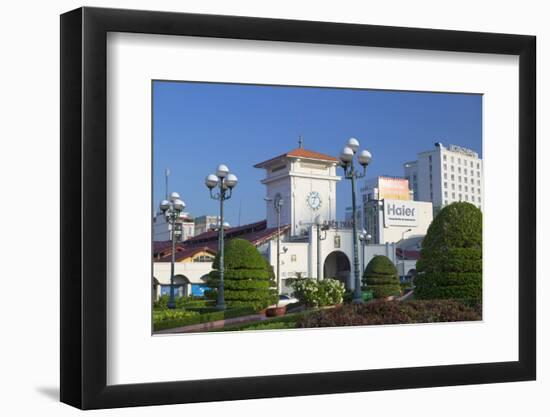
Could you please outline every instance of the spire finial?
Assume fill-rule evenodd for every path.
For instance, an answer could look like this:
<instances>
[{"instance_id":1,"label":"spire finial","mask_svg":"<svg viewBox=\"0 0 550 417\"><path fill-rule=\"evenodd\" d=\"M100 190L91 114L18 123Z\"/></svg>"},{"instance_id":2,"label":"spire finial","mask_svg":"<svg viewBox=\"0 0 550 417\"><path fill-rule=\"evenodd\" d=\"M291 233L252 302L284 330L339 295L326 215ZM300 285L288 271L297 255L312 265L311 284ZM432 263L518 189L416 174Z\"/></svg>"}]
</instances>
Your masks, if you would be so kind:
<instances>
[{"instance_id":1,"label":"spire finial","mask_svg":"<svg viewBox=\"0 0 550 417\"><path fill-rule=\"evenodd\" d=\"M303 140L302 135L299 135L298 144L299 144L299 148L303 148Z\"/></svg>"}]
</instances>

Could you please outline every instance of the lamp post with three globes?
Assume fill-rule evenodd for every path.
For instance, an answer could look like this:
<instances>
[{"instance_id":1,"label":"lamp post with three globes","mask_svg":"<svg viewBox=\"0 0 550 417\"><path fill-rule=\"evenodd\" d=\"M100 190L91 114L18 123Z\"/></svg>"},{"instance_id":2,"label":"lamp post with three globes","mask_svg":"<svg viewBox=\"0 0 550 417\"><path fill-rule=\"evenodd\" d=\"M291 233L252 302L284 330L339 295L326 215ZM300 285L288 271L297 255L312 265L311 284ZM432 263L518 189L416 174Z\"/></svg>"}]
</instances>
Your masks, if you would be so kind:
<instances>
[{"instance_id":1,"label":"lamp post with three globes","mask_svg":"<svg viewBox=\"0 0 550 417\"><path fill-rule=\"evenodd\" d=\"M176 230L177 222L181 214L185 208L185 203L180 199L180 195L176 192L172 192L170 195L170 200L162 200L160 204L160 209L165 216L166 220L170 225L171 229L171 245L172 243L171 257L170 292L169 299L167 306L170 310L176 308L174 290L175 268L174 266L175 262L175 258Z\"/></svg>"},{"instance_id":2,"label":"lamp post with three globes","mask_svg":"<svg viewBox=\"0 0 550 417\"><path fill-rule=\"evenodd\" d=\"M362 303L361 281L359 268L358 247L357 219L356 196L356 180L362 178L366 175L366 169L372 158L371 153L367 150L358 151L360 145L358 140L354 138L350 138L345 146L342 150L340 156L340 164L345 173L345 178L351 180L352 192L352 219L353 241L354 265L354 270L355 286L354 290L353 303ZM356 171L354 163L354 156L357 155L357 159L359 163L363 168L362 172Z\"/></svg>"},{"instance_id":3,"label":"lamp post with three globes","mask_svg":"<svg viewBox=\"0 0 550 417\"><path fill-rule=\"evenodd\" d=\"M225 310L226 308L224 293L224 207L224 201L231 198L233 189L237 184L238 180L236 176L229 172L229 168L225 164L220 164L217 169L215 174L211 174L206 177L205 182L206 187L210 190L210 195L212 199L218 200L220 204L219 227L219 275L219 282L217 292L216 308L219 310ZM213 190L218 186L218 191L216 194Z\"/></svg>"}]
</instances>

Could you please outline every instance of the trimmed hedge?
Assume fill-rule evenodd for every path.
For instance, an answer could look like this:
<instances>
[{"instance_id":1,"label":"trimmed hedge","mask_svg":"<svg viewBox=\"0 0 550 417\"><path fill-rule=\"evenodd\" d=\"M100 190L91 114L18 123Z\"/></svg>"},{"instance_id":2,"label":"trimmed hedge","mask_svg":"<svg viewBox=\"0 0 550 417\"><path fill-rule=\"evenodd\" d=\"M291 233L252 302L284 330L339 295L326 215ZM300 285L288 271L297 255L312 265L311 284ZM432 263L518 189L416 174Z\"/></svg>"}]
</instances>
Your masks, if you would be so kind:
<instances>
[{"instance_id":1,"label":"trimmed hedge","mask_svg":"<svg viewBox=\"0 0 550 417\"><path fill-rule=\"evenodd\" d=\"M248 307L243 307L228 309L223 311L215 310L216 309L211 307L209 308L199 308L191 310L169 310L155 311L153 314L153 327L154 331L158 331L178 327L188 326L194 324L203 323L252 314L256 313L255 310Z\"/></svg>"},{"instance_id":2,"label":"trimmed hedge","mask_svg":"<svg viewBox=\"0 0 550 417\"><path fill-rule=\"evenodd\" d=\"M256 310L260 310L276 302L277 298L273 280L273 271L267 261L249 241L242 239L232 239L224 246L224 295L226 304L230 307L249 307ZM214 270L210 272L206 284L212 289L205 291L205 296L211 300L215 300L217 296L217 289L219 285L219 253L213 263Z\"/></svg>"},{"instance_id":3,"label":"trimmed hedge","mask_svg":"<svg viewBox=\"0 0 550 417\"><path fill-rule=\"evenodd\" d=\"M482 296L482 215L480 210L472 204L463 202L449 204L440 211L430 226L427 234L423 241L422 248L417 266L418 275L415 280L415 297L419 299L458 299L481 300Z\"/></svg>"},{"instance_id":4,"label":"trimmed hedge","mask_svg":"<svg viewBox=\"0 0 550 417\"><path fill-rule=\"evenodd\" d=\"M348 304L338 308L327 310L319 310L303 316L296 323L296 328L332 327L370 325L395 324L422 323L468 321L474 321L481 320L481 313L460 303L452 300L415 300L400 302L376 302L364 304Z\"/></svg>"},{"instance_id":5,"label":"trimmed hedge","mask_svg":"<svg viewBox=\"0 0 550 417\"><path fill-rule=\"evenodd\" d=\"M201 297L189 296L179 296L175 298L176 308L197 307L201 307L212 306L214 305L213 301L205 299ZM154 309L158 309L162 310L168 308L169 295L162 295L154 303Z\"/></svg>"},{"instance_id":6,"label":"trimmed hedge","mask_svg":"<svg viewBox=\"0 0 550 417\"><path fill-rule=\"evenodd\" d=\"M390 259L382 255L374 256L365 269L362 282L365 288L371 291L374 298L385 298L391 296L400 294L401 289L397 269Z\"/></svg>"}]
</instances>

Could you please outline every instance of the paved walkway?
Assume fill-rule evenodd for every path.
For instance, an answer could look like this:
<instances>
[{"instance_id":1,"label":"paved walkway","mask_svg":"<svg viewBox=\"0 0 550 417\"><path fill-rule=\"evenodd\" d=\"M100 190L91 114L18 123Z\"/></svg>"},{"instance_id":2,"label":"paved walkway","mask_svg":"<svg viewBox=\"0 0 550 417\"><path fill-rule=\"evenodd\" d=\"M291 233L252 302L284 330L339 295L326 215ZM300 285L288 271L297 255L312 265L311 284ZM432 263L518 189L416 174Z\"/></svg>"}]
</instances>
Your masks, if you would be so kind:
<instances>
[{"instance_id":1,"label":"paved walkway","mask_svg":"<svg viewBox=\"0 0 550 417\"><path fill-rule=\"evenodd\" d=\"M167 329L156 331L155 334L170 334L177 333L200 332L208 331L209 330L220 329L228 325L250 323L262 321L267 319L265 315L261 314L252 315L223 319L215 321L195 324L186 326Z\"/></svg>"}]
</instances>

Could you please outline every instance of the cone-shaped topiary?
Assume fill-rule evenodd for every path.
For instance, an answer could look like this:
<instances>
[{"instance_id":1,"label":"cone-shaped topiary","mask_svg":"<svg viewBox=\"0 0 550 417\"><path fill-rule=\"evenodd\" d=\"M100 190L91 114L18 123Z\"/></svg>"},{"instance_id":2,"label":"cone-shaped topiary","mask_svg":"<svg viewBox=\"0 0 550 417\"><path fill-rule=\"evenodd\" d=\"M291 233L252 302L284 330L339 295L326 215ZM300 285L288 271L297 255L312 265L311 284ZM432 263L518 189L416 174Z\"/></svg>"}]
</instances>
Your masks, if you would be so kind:
<instances>
[{"instance_id":1,"label":"cone-shaped topiary","mask_svg":"<svg viewBox=\"0 0 550 417\"><path fill-rule=\"evenodd\" d=\"M381 255L373 257L365 269L362 282L366 289L371 290L374 298L384 298L399 294L401 289L397 270L395 266L388 257Z\"/></svg>"},{"instance_id":2,"label":"cone-shaped topiary","mask_svg":"<svg viewBox=\"0 0 550 417\"><path fill-rule=\"evenodd\" d=\"M457 202L444 207L438 214L430 226L422 244L422 248L417 266L418 275L415 280L415 297L422 299L457 299L477 301L481 300L482 292L482 213L475 205L465 202Z\"/></svg>"},{"instance_id":3,"label":"cone-shaped topiary","mask_svg":"<svg viewBox=\"0 0 550 417\"><path fill-rule=\"evenodd\" d=\"M257 310L261 310L271 304L275 303L277 299L276 292L273 288L273 284L271 276L272 272L268 267L265 259L249 241L242 239L231 239L224 247L224 272L224 294L227 307L251 307ZM213 263L213 269L208 276L207 285L211 288L205 295L211 299L216 299L219 280L219 253Z\"/></svg>"}]
</instances>

